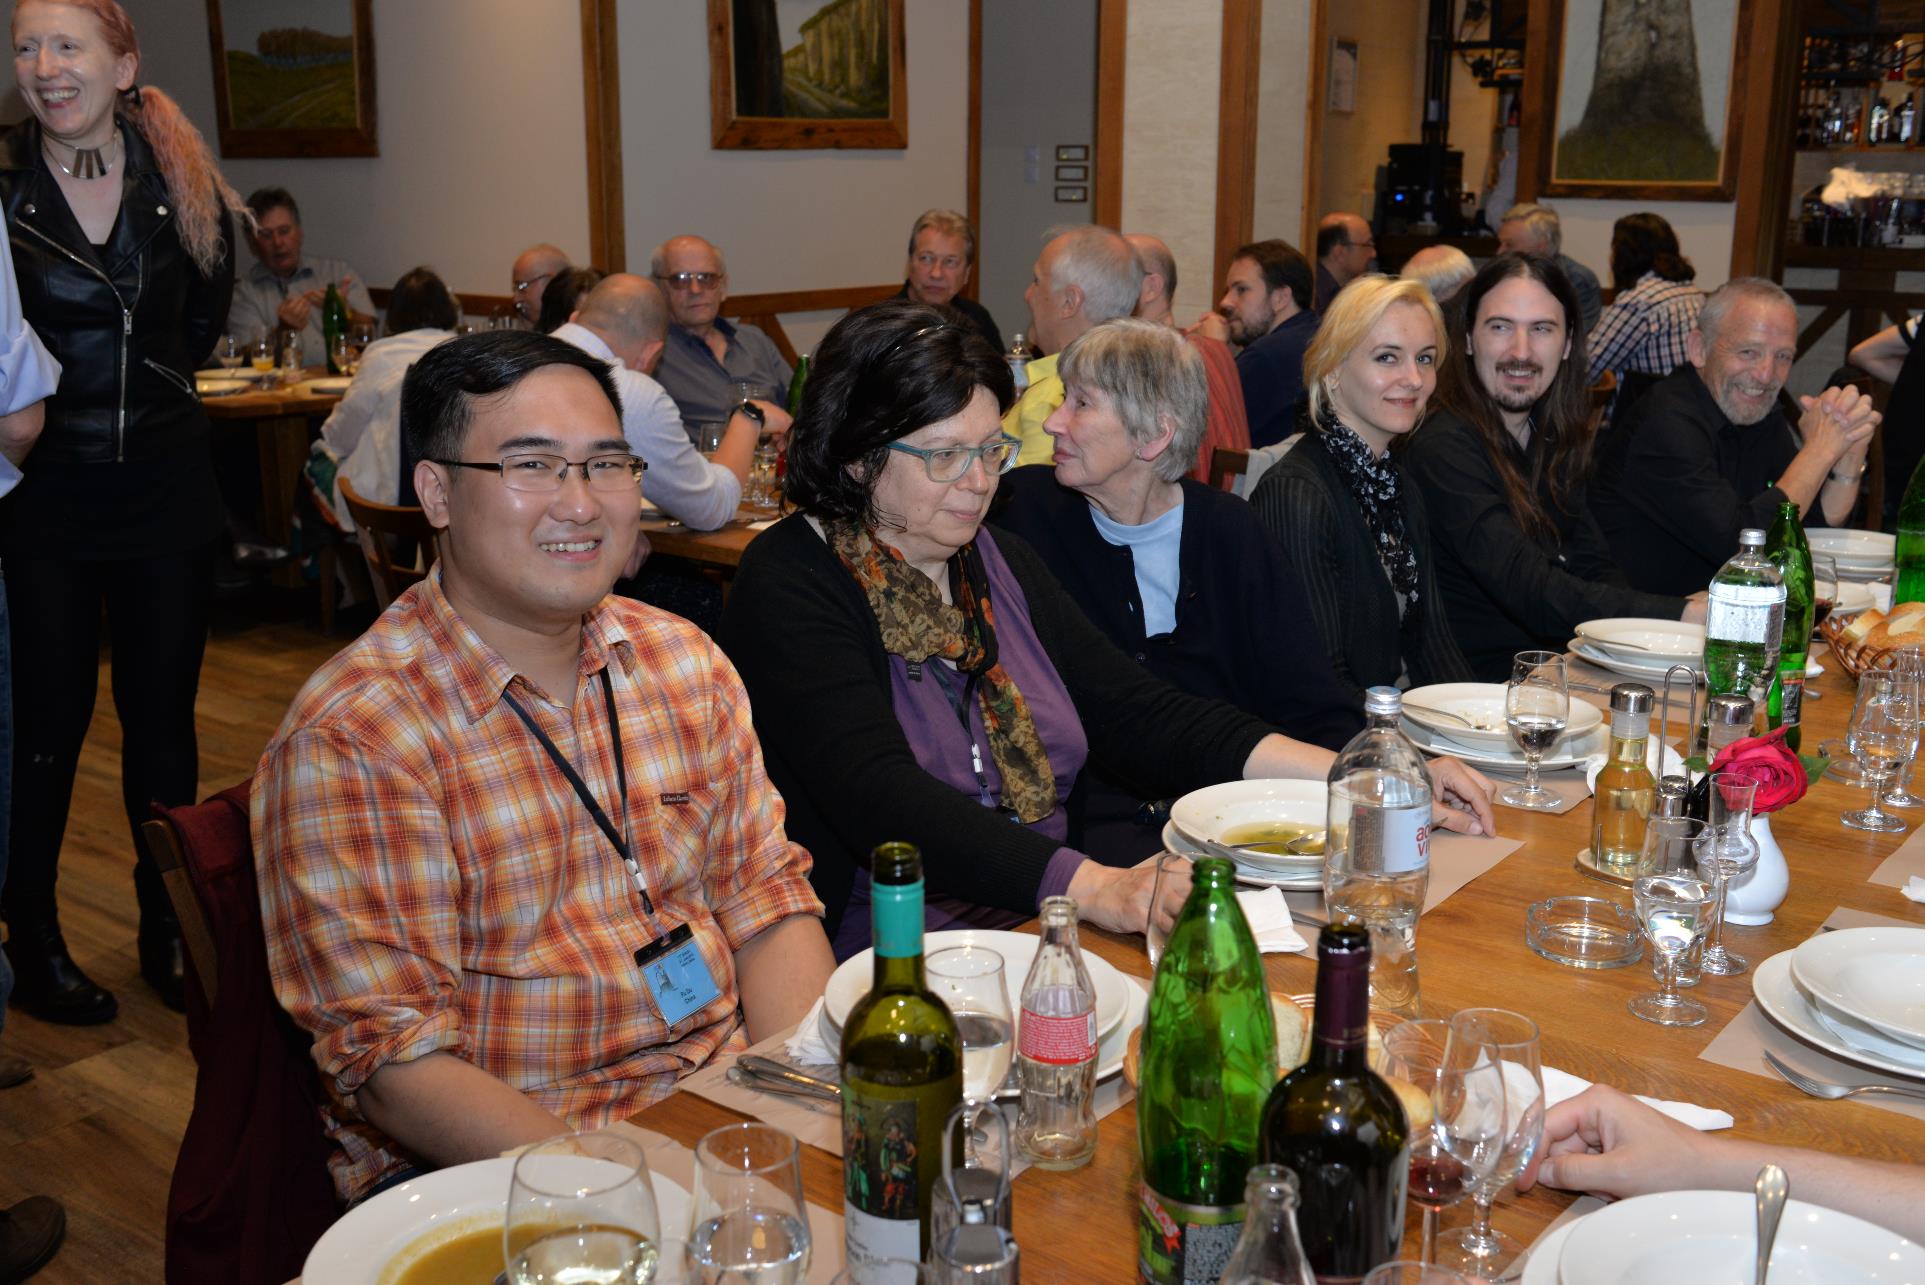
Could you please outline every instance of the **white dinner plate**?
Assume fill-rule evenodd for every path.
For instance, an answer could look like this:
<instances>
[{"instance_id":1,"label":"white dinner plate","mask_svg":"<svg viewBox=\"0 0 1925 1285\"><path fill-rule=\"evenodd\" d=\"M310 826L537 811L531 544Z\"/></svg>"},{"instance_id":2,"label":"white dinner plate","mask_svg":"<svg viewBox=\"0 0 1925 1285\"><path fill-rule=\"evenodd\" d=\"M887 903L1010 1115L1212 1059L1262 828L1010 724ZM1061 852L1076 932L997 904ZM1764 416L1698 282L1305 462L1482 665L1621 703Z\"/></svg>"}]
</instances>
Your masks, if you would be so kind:
<instances>
[{"instance_id":1,"label":"white dinner plate","mask_svg":"<svg viewBox=\"0 0 1925 1285\"><path fill-rule=\"evenodd\" d=\"M352 381L351 377L345 376L319 377L306 381L300 386L310 395L336 395L345 393Z\"/></svg>"},{"instance_id":2,"label":"white dinner plate","mask_svg":"<svg viewBox=\"0 0 1925 1285\"><path fill-rule=\"evenodd\" d=\"M1860 563L1880 561L1890 564L1895 556L1896 536L1890 533L1855 529L1831 528L1806 530L1807 541L1812 553L1831 557L1839 561L1850 561Z\"/></svg>"},{"instance_id":3,"label":"white dinner plate","mask_svg":"<svg viewBox=\"0 0 1925 1285\"><path fill-rule=\"evenodd\" d=\"M375 1285L392 1259L436 1227L463 1228L486 1219L504 1219L514 1161L511 1156L467 1163L427 1173L386 1190L349 1211L326 1230L305 1259L301 1280L312 1285ZM683 1241L689 1229L690 1196L680 1185L650 1170L662 1240ZM606 1163L585 1159L582 1163L600 1166Z\"/></svg>"},{"instance_id":4,"label":"white dinner plate","mask_svg":"<svg viewBox=\"0 0 1925 1285\"><path fill-rule=\"evenodd\" d=\"M1525 771L1525 759L1517 751L1493 752L1478 747L1462 745L1410 722L1406 717L1401 728L1418 748L1428 754L1453 757L1479 769L1510 773ZM1589 733L1579 738L1561 738L1541 760L1540 767L1550 770L1576 766L1592 756L1606 754L1609 748L1609 728L1601 723Z\"/></svg>"},{"instance_id":5,"label":"white dinner plate","mask_svg":"<svg viewBox=\"0 0 1925 1285\"><path fill-rule=\"evenodd\" d=\"M1821 1006L1874 1027L1891 1038L1917 1047L1925 1057L1925 928L1868 927L1820 933L1793 949L1791 967L1796 980Z\"/></svg>"},{"instance_id":6,"label":"white dinner plate","mask_svg":"<svg viewBox=\"0 0 1925 1285\"><path fill-rule=\"evenodd\" d=\"M1821 597L1826 588L1832 589L1833 602L1832 615L1852 615L1871 608L1875 605L1873 594L1866 584L1841 577L1835 585L1828 582L1818 582L1816 587Z\"/></svg>"},{"instance_id":7,"label":"white dinner plate","mask_svg":"<svg viewBox=\"0 0 1925 1285\"><path fill-rule=\"evenodd\" d=\"M923 938L925 955L950 947L974 945L994 950L1003 957L1005 982L1012 1011L1020 1028L1020 997L1041 937L1032 934L983 929L929 931ZM853 1007L871 989L874 966L872 947L853 956L835 969L825 991L825 1016L839 1032ZM1086 950L1082 956L1095 989L1099 1036L1110 1031L1123 1022L1128 1006L1128 983L1122 974L1100 957Z\"/></svg>"},{"instance_id":8,"label":"white dinner plate","mask_svg":"<svg viewBox=\"0 0 1925 1285\"><path fill-rule=\"evenodd\" d=\"M1198 841L1221 844L1225 834L1240 826L1266 822L1289 822L1323 828L1328 818L1327 785L1321 780L1259 779L1227 782L1193 791L1176 800L1170 808L1170 820L1185 836ZM1322 855L1295 857L1245 854L1238 864L1273 870L1321 868Z\"/></svg>"},{"instance_id":9,"label":"white dinner plate","mask_svg":"<svg viewBox=\"0 0 1925 1285\"><path fill-rule=\"evenodd\" d=\"M1597 649L1612 655L1636 661L1694 662L1702 656L1705 638L1703 626L1679 621L1648 618L1606 618L1579 623L1576 633Z\"/></svg>"},{"instance_id":10,"label":"white dinner plate","mask_svg":"<svg viewBox=\"0 0 1925 1285\"><path fill-rule=\"evenodd\" d=\"M1633 660L1621 654L1616 655L1600 650L1581 637L1574 637L1569 644L1569 650L1591 664L1628 677L1662 680L1673 664L1684 664L1697 674L1704 673L1701 658L1675 662L1664 660Z\"/></svg>"},{"instance_id":11,"label":"white dinner plate","mask_svg":"<svg viewBox=\"0 0 1925 1285\"><path fill-rule=\"evenodd\" d=\"M1403 717L1458 744L1491 752L1505 752L1514 748L1506 722L1506 684L1454 683L1418 687L1404 694ZM1570 703L1566 729L1553 748L1584 736L1603 723L1603 714L1596 706L1574 698ZM1440 717L1434 710L1469 718L1477 726L1467 726L1450 717Z\"/></svg>"},{"instance_id":12,"label":"white dinner plate","mask_svg":"<svg viewBox=\"0 0 1925 1285\"><path fill-rule=\"evenodd\" d=\"M228 396L248 391L252 388L248 381L220 376L196 379L196 393L202 397L211 397Z\"/></svg>"},{"instance_id":13,"label":"white dinner plate","mask_svg":"<svg viewBox=\"0 0 1925 1285\"><path fill-rule=\"evenodd\" d=\"M1558 1263L1564 1245L1572 1233L1589 1215L1584 1215L1563 1224L1543 1234L1530 1248L1524 1263L1519 1285L1560 1285Z\"/></svg>"},{"instance_id":14,"label":"white dinner plate","mask_svg":"<svg viewBox=\"0 0 1925 1285\"><path fill-rule=\"evenodd\" d=\"M1914 1064L1882 1056L1852 1047L1823 1023L1812 1000L1798 988L1792 972L1790 950L1770 957L1754 967L1752 989L1760 1008L1779 1025L1803 1041L1846 1061L1916 1081L1925 1081L1925 1070Z\"/></svg>"},{"instance_id":15,"label":"white dinner plate","mask_svg":"<svg viewBox=\"0 0 1925 1285\"><path fill-rule=\"evenodd\" d=\"M1276 887L1291 891L1322 891L1322 857L1317 857L1314 865L1297 869L1268 869L1238 861L1233 861L1235 878L1241 884L1262 887ZM1173 822L1166 822L1162 835L1164 847L1169 851L1193 858L1216 855L1182 833Z\"/></svg>"},{"instance_id":16,"label":"white dinner plate","mask_svg":"<svg viewBox=\"0 0 1925 1285\"><path fill-rule=\"evenodd\" d=\"M1752 1279L1756 1246L1756 1199L1750 1192L1691 1191L1658 1193L1617 1201L1576 1221L1556 1260L1560 1285L1691 1285ZM1774 1283L1917 1282L1925 1278L1925 1251L1911 1241L1858 1218L1795 1199L1787 1202L1771 1254L1770 1278Z\"/></svg>"},{"instance_id":17,"label":"white dinner plate","mask_svg":"<svg viewBox=\"0 0 1925 1285\"><path fill-rule=\"evenodd\" d=\"M258 380L273 372L269 371L257 371L244 364L231 370L219 368L195 371L195 379L237 379L247 381Z\"/></svg>"}]
</instances>

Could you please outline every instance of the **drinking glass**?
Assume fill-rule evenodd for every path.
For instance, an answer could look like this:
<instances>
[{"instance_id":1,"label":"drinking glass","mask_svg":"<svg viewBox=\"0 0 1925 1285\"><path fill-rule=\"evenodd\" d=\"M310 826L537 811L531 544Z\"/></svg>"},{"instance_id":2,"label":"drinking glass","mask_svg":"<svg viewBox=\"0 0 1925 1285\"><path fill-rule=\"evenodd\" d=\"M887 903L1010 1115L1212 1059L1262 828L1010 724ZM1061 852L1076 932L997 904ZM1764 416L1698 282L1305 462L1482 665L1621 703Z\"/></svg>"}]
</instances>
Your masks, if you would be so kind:
<instances>
[{"instance_id":1,"label":"drinking glass","mask_svg":"<svg viewBox=\"0 0 1925 1285\"><path fill-rule=\"evenodd\" d=\"M216 356L220 366L229 371L238 368L248 355L244 346L230 333L223 333L216 348Z\"/></svg>"},{"instance_id":2,"label":"drinking glass","mask_svg":"<svg viewBox=\"0 0 1925 1285\"><path fill-rule=\"evenodd\" d=\"M1511 736L1526 758L1526 776L1523 785L1507 787L1499 796L1501 802L1514 807L1540 810L1557 808L1563 803L1557 794L1538 786L1539 761L1566 728L1569 710L1568 682L1564 657L1559 652L1527 651L1516 654L1506 693L1506 721Z\"/></svg>"},{"instance_id":3,"label":"drinking glass","mask_svg":"<svg viewBox=\"0 0 1925 1285\"><path fill-rule=\"evenodd\" d=\"M1702 820L1689 817L1654 817L1649 820L1637 875L1680 875L1688 878L1696 876L1695 844L1706 826ZM1700 982L1702 942L1702 934L1672 962L1672 985L1694 988ZM1664 982L1667 963L1661 953L1654 950L1652 956L1653 980Z\"/></svg>"},{"instance_id":4,"label":"drinking glass","mask_svg":"<svg viewBox=\"0 0 1925 1285\"><path fill-rule=\"evenodd\" d=\"M1450 1021L1413 1018L1394 1027L1385 1035L1384 1064L1387 1073L1409 1082L1431 1099L1432 1119L1427 1127L1412 1130L1407 1194L1423 1211L1420 1259L1428 1263L1436 1258L1438 1222L1442 1210L1461 1201L1497 1165L1505 1145L1505 1087L1500 1068L1487 1049L1454 1037Z\"/></svg>"},{"instance_id":5,"label":"drinking glass","mask_svg":"<svg viewBox=\"0 0 1925 1285\"><path fill-rule=\"evenodd\" d=\"M715 1129L698 1141L686 1260L689 1280L695 1285L799 1285L807 1271L811 1253L811 1237L802 1190L799 1144L789 1132L760 1122L745 1122Z\"/></svg>"},{"instance_id":6,"label":"drinking glass","mask_svg":"<svg viewBox=\"0 0 1925 1285\"><path fill-rule=\"evenodd\" d=\"M763 439L758 442L751 464L747 501L753 507L765 508L773 507L776 502L776 477L778 449L773 439Z\"/></svg>"},{"instance_id":7,"label":"drinking glass","mask_svg":"<svg viewBox=\"0 0 1925 1285\"><path fill-rule=\"evenodd\" d=\"M1363 1279L1362 1285L1472 1285L1472 1278L1452 1270L1421 1262L1400 1260L1381 1264L1374 1268Z\"/></svg>"},{"instance_id":8,"label":"drinking glass","mask_svg":"<svg viewBox=\"0 0 1925 1285\"><path fill-rule=\"evenodd\" d=\"M1908 742L1915 746L1917 736L1919 676L1895 671L1874 670L1861 676L1847 737L1848 744L1873 792L1870 808L1841 815L1842 823L1851 828L1877 832L1904 830L1904 821L1881 810L1883 790L1905 760Z\"/></svg>"},{"instance_id":9,"label":"drinking glass","mask_svg":"<svg viewBox=\"0 0 1925 1285\"><path fill-rule=\"evenodd\" d=\"M1192 869L1189 857L1164 850L1154 858L1156 865L1149 916L1146 925L1146 948L1153 976L1173 924L1163 922L1158 910L1166 907L1172 919L1190 894Z\"/></svg>"},{"instance_id":10,"label":"drinking glass","mask_svg":"<svg viewBox=\"0 0 1925 1285\"><path fill-rule=\"evenodd\" d=\"M977 1117L1006 1079L1013 1059L1013 1020L1002 955L977 944L937 950L926 958L925 969L930 989L948 1006L956 1021L961 1039L963 1060L963 1097L969 1108L966 1132L966 1155L974 1156Z\"/></svg>"},{"instance_id":11,"label":"drinking glass","mask_svg":"<svg viewBox=\"0 0 1925 1285\"><path fill-rule=\"evenodd\" d=\"M344 375L352 376L355 364L352 353L352 348L347 335L343 333L337 333L331 338L329 346L329 356L334 368Z\"/></svg>"},{"instance_id":12,"label":"drinking glass","mask_svg":"<svg viewBox=\"0 0 1925 1285\"><path fill-rule=\"evenodd\" d=\"M1912 730L1904 763L1895 775L1894 786L1886 791L1881 806L1904 808L1925 807L1925 799L1909 792L1917 761L1918 721L1915 715L1912 721ZM1912 676L1925 695L1925 649L1917 645L1907 645L1895 649L1882 658L1882 667L1895 673ZM1915 702L1912 708L1916 715L1922 702Z\"/></svg>"},{"instance_id":13,"label":"drinking glass","mask_svg":"<svg viewBox=\"0 0 1925 1285\"><path fill-rule=\"evenodd\" d=\"M262 373L272 372L276 366L276 350L272 334L270 331L254 342L250 349L252 369Z\"/></svg>"},{"instance_id":14,"label":"drinking glass","mask_svg":"<svg viewBox=\"0 0 1925 1285\"><path fill-rule=\"evenodd\" d=\"M1459 1011L1450 1021L1453 1044L1478 1046L1501 1073L1503 1090L1502 1129L1498 1153L1491 1168L1471 1187L1472 1217L1470 1225L1447 1236L1437 1260L1474 1277L1496 1279L1527 1247L1491 1225L1491 1210L1497 1194L1526 1168L1542 1143L1545 1103L1538 1027L1534 1021L1520 1013L1496 1008L1475 1008Z\"/></svg>"},{"instance_id":15,"label":"drinking glass","mask_svg":"<svg viewBox=\"0 0 1925 1285\"><path fill-rule=\"evenodd\" d=\"M1826 555L1813 554L1812 558L1813 578L1813 629L1815 635L1824 621L1835 608L1839 592L1839 580L1834 559Z\"/></svg>"},{"instance_id":16,"label":"drinking glass","mask_svg":"<svg viewBox=\"0 0 1925 1285\"><path fill-rule=\"evenodd\" d=\"M935 1270L915 1261L893 1259L872 1259L865 1262L849 1265L832 1280L831 1285L930 1285L937 1280Z\"/></svg>"},{"instance_id":17,"label":"drinking glass","mask_svg":"<svg viewBox=\"0 0 1925 1285\"><path fill-rule=\"evenodd\" d=\"M563 1134L528 1148L514 1162L504 1227L503 1248L507 1278L514 1285L542 1285L560 1280L619 1282L641 1285L654 1277L660 1238L658 1214L647 1163L639 1144L606 1131Z\"/></svg>"},{"instance_id":18,"label":"drinking glass","mask_svg":"<svg viewBox=\"0 0 1925 1285\"><path fill-rule=\"evenodd\" d=\"M350 325L348 332L357 365L364 350L377 339L375 326L369 322L357 322Z\"/></svg>"},{"instance_id":19,"label":"drinking glass","mask_svg":"<svg viewBox=\"0 0 1925 1285\"><path fill-rule=\"evenodd\" d=\"M300 382L304 369L304 348L301 334L291 331L285 338L281 350L280 370L283 382L290 385Z\"/></svg>"},{"instance_id":20,"label":"drinking glass","mask_svg":"<svg viewBox=\"0 0 1925 1285\"><path fill-rule=\"evenodd\" d=\"M1738 975L1748 970L1748 960L1726 950L1723 944L1723 910L1730 880L1743 874L1756 864L1759 854L1758 844L1748 833L1757 782L1750 776L1722 771L1709 777L1709 809L1706 826L1693 843L1698 870L1713 881L1714 903L1710 918L1712 939L1701 955L1700 972L1716 976Z\"/></svg>"},{"instance_id":21,"label":"drinking glass","mask_svg":"<svg viewBox=\"0 0 1925 1285\"><path fill-rule=\"evenodd\" d=\"M1709 1012L1699 1001L1679 995L1676 982L1679 961L1703 940L1715 893L1705 881L1679 874L1655 874L1638 877L1633 884L1634 903L1639 924L1660 962L1660 989L1656 994L1640 996L1627 1002L1630 1010L1637 1018L1665 1026L1698 1026L1706 1020Z\"/></svg>"}]
</instances>

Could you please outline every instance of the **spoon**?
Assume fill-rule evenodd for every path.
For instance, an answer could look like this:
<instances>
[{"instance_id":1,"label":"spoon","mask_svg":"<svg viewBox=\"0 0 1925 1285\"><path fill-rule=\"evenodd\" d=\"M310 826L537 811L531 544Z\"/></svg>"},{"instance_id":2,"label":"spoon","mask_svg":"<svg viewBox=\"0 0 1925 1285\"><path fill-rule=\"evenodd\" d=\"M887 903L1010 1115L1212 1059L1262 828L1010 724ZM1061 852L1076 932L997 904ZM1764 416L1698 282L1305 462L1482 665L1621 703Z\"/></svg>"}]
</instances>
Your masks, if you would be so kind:
<instances>
[{"instance_id":1,"label":"spoon","mask_svg":"<svg viewBox=\"0 0 1925 1285\"><path fill-rule=\"evenodd\" d=\"M1473 729L1480 729L1480 724L1472 719L1454 712L1423 705L1413 704L1406 701L1402 707L1407 711L1414 711L1435 717L1446 718Z\"/></svg>"},{"instance_id":2,"label":"spoon","mask_svg":"<svg viewBox=\"0 0 1925 1285\"><path fill-rule=\"evenodd\" d=\"M1755 1285L1765 1285L1772 1248L1789 1191L1788 1177L1783 1170L1774 1164L1767 1164L1759 1172L1755 1184L1757 1235Z\"/></svg>"}]
</instances>

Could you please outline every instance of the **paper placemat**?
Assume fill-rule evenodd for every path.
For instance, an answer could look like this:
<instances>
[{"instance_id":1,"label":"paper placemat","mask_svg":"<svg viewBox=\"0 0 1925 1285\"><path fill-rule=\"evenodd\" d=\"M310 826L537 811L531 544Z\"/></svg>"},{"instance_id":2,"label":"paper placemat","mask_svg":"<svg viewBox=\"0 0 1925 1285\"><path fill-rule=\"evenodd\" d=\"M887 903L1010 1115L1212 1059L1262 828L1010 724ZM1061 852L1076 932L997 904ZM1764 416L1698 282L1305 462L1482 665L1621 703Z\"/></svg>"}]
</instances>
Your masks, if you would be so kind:
<instances>
[{"instance_id":1,"label":"paper placemat","mask_svg":"<svg viewBox=\"0 0 1925 1285\"><path fill-rule=\"evenodd\" d=\"M1851 1085L1893 1081L1894 1076L1832 1055L1803 1042L1774 1023L1753 999L1700 1053L1701 1059L1783 1083L1783 1078L1762 1059L1766 1049L1793 1068L1818 1078ZM1889 927L1916 927L1911 923L1863 911L1838 908L1825 921L1824 928ZM1875 1094L1852 1098L1852 1102L1925 1119L1925 1102Z\"/></svg>"},{"instance_id":2,"label":"paper placemat","mask_svg":"<svg viewBox=\"0 0 1925 1285\"><path fill-rule=\"evenodd\" d=\"M1524 840L1501 837L1472 837L1433 828L1430 837L1430 863L1428 888L1423 913L1427 913L1474 879L1491 869L1522 846ZM1329 922L1320 890L1284 891L1293 918L1299 922L1321 926Z\"/></svg>"},{"instance_id":3,"label":"paper placemat","mask_svg":"<svg viewBox=\"0 0 1925 1285\"><path fill-rule=\"evenodd\" d=\"M1902 889L1912 876L1925 876L1925 828L1914 827L1912 832L1895 851L1872 872L1867 881L1872 884Z\"/></svg>"},{"instance_id":4,"label":"paper placemat","mask_svg":"<svg viewBox=\"0 0 1925 1285\"><path fill-rule=\"evenodd\" d=\"M1586 769L1582 765L1574 768L1539 772L1539 783L1542 788L1557 796L1560 801L1556 808L1512 809L1555 815L1567 813L1591 797ZM1479 770L1492 777L1498 788L1493 792L1492 803L1499 807L1512 807L1501 799L1503 791L1522 781L1524 773L1499 773L1488 767L1480 767Z\"/></svg>"}]
</instances>

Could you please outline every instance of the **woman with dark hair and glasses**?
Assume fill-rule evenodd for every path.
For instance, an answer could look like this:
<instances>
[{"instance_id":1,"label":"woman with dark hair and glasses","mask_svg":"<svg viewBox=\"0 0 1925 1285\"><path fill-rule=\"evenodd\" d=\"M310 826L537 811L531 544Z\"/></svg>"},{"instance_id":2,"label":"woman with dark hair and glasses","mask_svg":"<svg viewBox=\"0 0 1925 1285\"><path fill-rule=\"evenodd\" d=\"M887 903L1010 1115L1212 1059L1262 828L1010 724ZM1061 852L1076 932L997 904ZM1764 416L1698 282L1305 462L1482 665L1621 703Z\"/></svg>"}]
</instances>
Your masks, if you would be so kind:
<instances>
[{"instance_id":1,"label":"woman with dark hair and glasses","mask_svg":"<svg viewBox=\"0 0 1925 1285\"><path fill-rule=\"evenodd\" d=\"M1086 763L1138 784L1153 798L1236 777L1324 777L1332 752L1291 740L1226 704L1182 693L1138 667L1086 619L1032 551L1016 537L984 530L983 520L1016 446L999 428L1014 391L1002 357L950 312L893 300L848 316L824 338L789 445L788 495L801 510L763 534L745 551L718 634L748 689L769 772L788 805L788 833L815 855L814 880L839 957L868 945L866 854L879 842L908 839L923 849L930 925L1006 926L1033 916L1042 896L1068 893L1087 920L1116 931L1143 931L1151 912L1152 866L1108 867L1077 850L1069 800ZM1459 827L1490 829L1488 803L1480 796ZM1153 910L1166 923L1177 908L1174 900Z\"/></svg>"}]
</instances>

